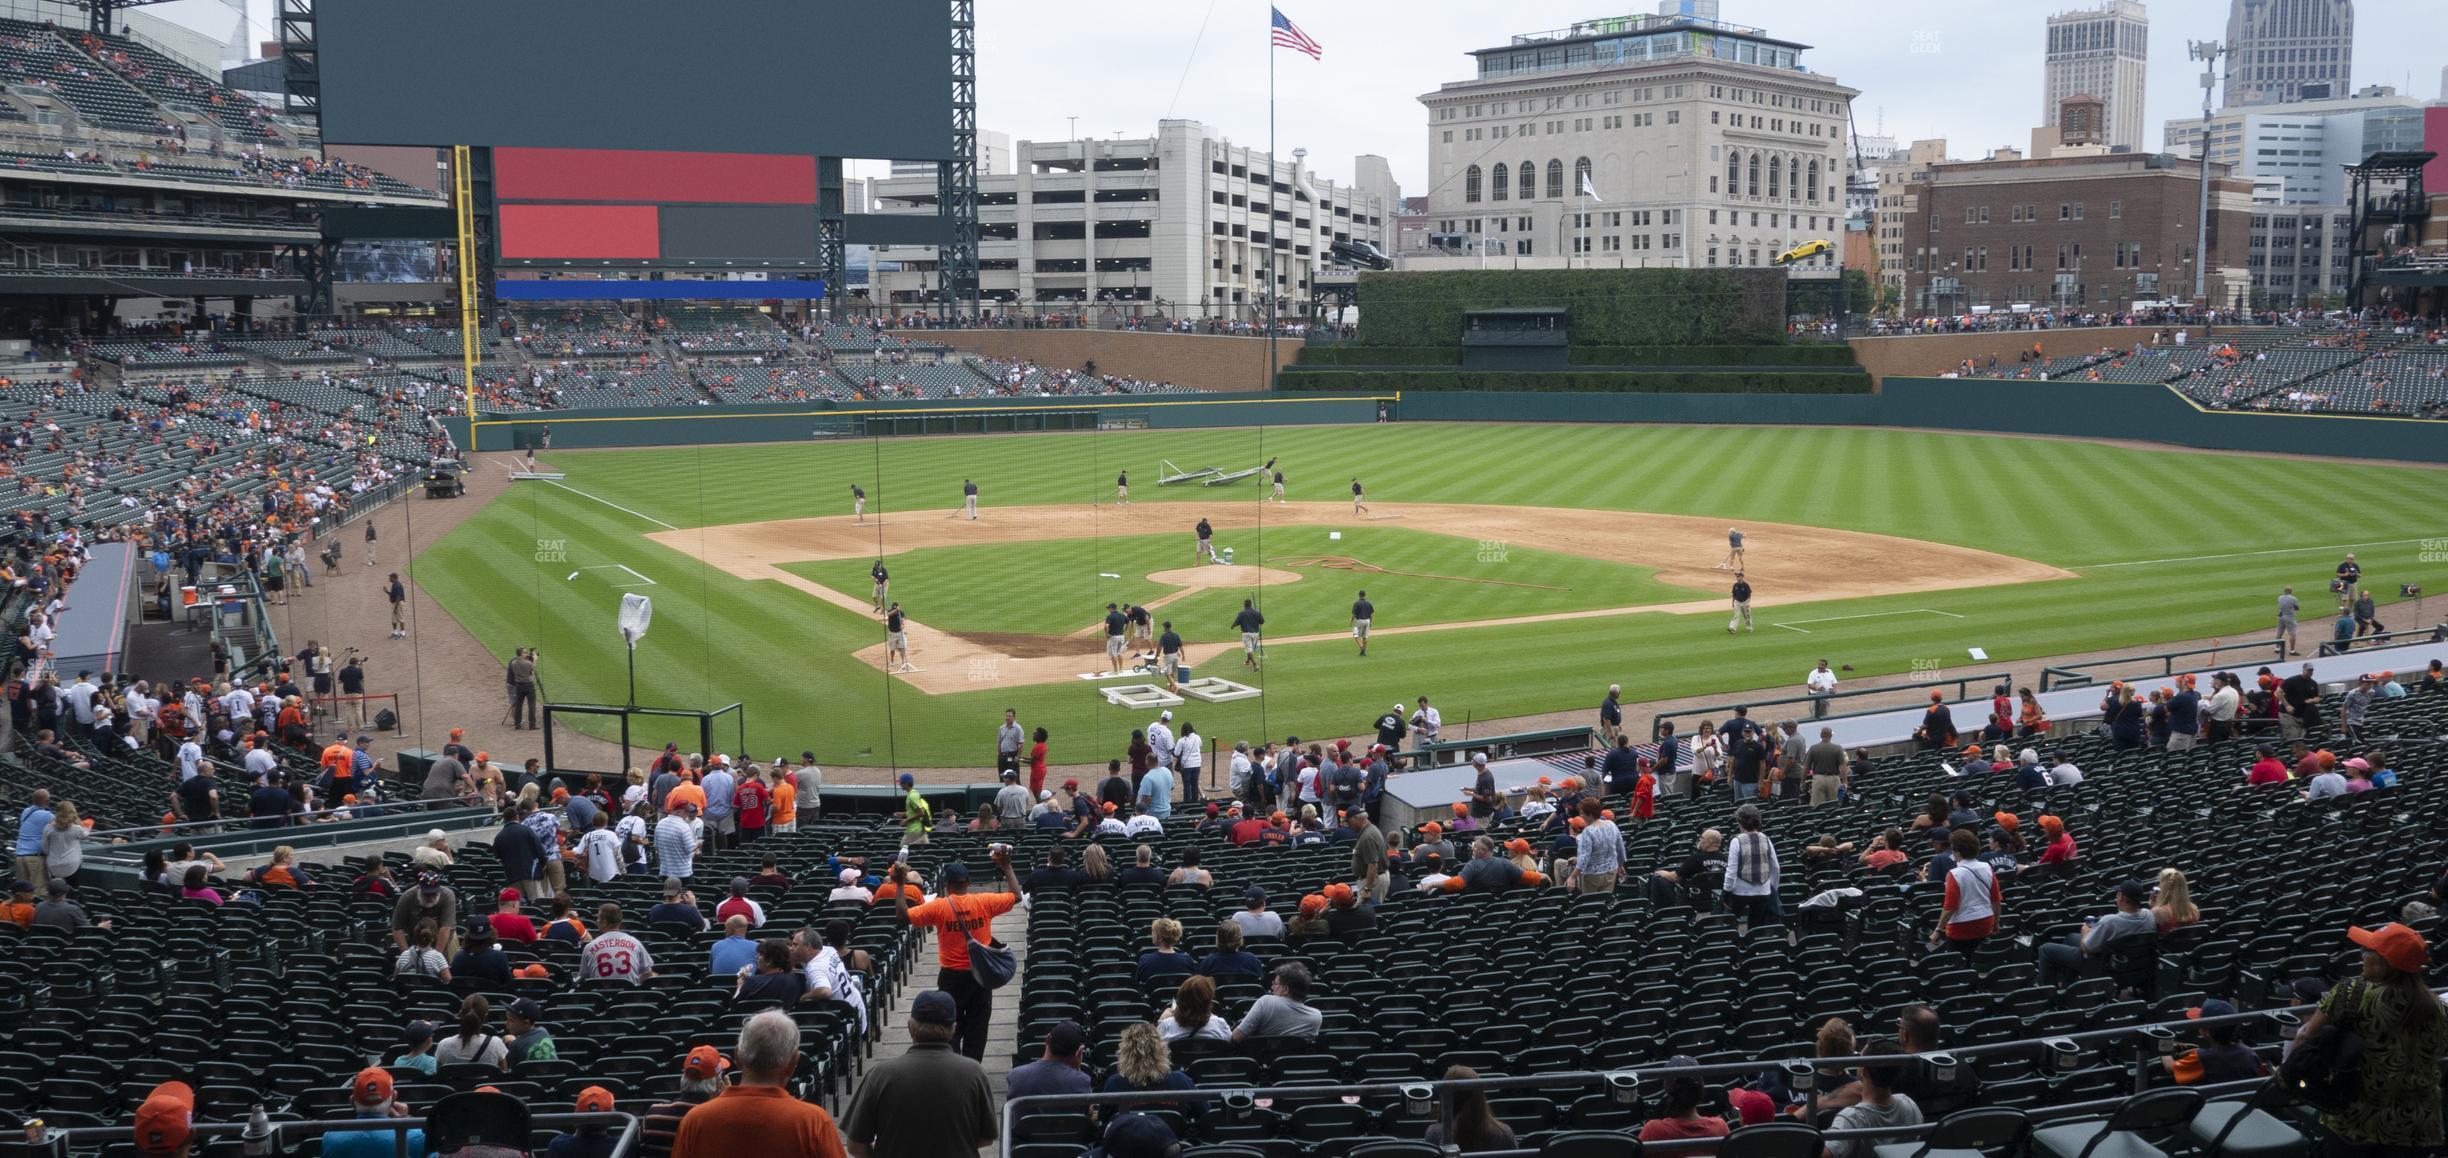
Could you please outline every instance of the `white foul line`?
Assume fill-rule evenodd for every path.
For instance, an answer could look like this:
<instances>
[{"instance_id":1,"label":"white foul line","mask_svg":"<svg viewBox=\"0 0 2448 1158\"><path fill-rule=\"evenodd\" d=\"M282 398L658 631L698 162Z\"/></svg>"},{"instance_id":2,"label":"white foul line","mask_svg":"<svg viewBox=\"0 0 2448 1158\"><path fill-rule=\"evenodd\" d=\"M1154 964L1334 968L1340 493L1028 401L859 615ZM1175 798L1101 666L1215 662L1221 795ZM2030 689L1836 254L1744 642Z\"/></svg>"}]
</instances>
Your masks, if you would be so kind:
<instances>
[{"instance_id":1,"label":"white foul line","mask_svg":"<svg viewBox=\"0 0 2448 1158\"><path fill-rule=\"evenodd\" d=\"M625 565L617 564L597 565L579 568L581 570L605 570L616 569L625 571L639 582L614 584L610 586L619 587L654 586L658 585L656 581Z\"/></svg>"},{"instance_id":2,"label":"white foul line","mask_svg":"<svg viewBox=\"0 0 2448 1158\"><path fill-rule=\"evenodd\" d=\"M548 479L536 480L591 500L621 512L654 524L668 530L677 530L682 529L673 525L569 486L562 482Z\"/></svg>"},{"instance_id":3,"label":"white foul line","mask_svg":"<svg viewBox=\"0 0 2448 1158\"><path fill-rule=\"evenodd\" d=\"M2082 570L2115 568L2278 555L2318 552L2435 541L2438 536L2404 539L2250 551L2133 561L2081 564L2072 565L2072 569Z\"/></svg>"},{"instance_id":4,"label":"white foul line","mask_svg":"<svg viewBox=\"0 0 2448 1158\"><path fill-rule=\"evenodd\" d=\"M1822 623L1911 614L1929 614L1961 619L1963 615L1932 609L1907 609L1902 610L1793 621L1793 623ZM1773 626L1805 634L1811 634L1807 629L1787 623L1777 623Z\"/></svg>"}]
</instances>

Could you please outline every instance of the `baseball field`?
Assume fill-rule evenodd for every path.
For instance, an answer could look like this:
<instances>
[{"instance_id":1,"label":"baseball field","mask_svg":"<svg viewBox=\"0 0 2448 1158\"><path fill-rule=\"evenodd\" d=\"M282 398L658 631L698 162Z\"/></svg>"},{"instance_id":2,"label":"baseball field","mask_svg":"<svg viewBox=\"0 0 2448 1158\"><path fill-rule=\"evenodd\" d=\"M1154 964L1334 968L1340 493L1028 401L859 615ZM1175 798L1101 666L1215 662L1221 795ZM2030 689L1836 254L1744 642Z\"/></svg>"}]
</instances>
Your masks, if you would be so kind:
<instances>
[{"instance_id":1,"label":"baseball field","mask_svg":"<svg viewBox=\"0 0 2448 1158\"><path fill-rule=\"evenodd\" d=\"M542 648L550 699L619 704L627 693L615 611L624 592L650 596L655 620L636 657L639 704L693 709L744 702L750 753L811 749L827 763L988 768L1001 709L1048 730L1054 763L1102 762L1148 717L1100 697L1105 604L1142 604L1185 637L1194 671L1256 685L1259 698L1176 709L1210 739L1357 734L1390 703L1431 695L1448 725L1591 707L1611 682L1634 700L1797 685L1821 656L1868 675L2212 637L2265 639L2281 585L2304 596L2306 642L2327 634L2325 581L2344 552L2358 554L2370 589L2392 597L2403 582L2439 589L2448 565L2439 471L2163 450L2072 441L1867 429L1394 424L1203 431L1133 431L546 453L561 482L520 482L415 561L413 578L502 658L518 645ZM908 619L911 671L886 674L883 624L871 608L869 568L880 556ZM1240 471L1275 458L1287 479L1282 504L1262 484L1158 487L1161 464ZM1726 531L1744 530L1754 628L1729 636ZM1263 666L1246 670L1232 617L1249 598L1267 617ZM1376 606L1369 655L1358 655L1348 624L1359 590ZM1192 526L1204 517L1231 566L1198 560ZM979 486L979 518L962 514L962 481ZM867 491L866 520L852 518L851 485ZM1130 504L1114 501L1120 472L1131 475ZM1366 486L1366 513L1350 501L1355 475Z\"/></svg>"}]
</instances>

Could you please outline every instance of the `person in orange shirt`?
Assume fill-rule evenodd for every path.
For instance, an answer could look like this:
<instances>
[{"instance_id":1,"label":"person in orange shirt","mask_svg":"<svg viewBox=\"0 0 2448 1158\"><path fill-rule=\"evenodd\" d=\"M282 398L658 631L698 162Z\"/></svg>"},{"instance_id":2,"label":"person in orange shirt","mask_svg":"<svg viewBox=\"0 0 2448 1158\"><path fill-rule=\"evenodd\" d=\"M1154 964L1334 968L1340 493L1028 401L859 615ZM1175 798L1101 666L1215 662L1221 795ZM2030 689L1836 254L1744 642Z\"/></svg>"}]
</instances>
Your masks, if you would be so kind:
<instances>
[{"instance_id":1,"label":"person in orange shirt","mask_svg":"<svg viewBox=\"0 0 2448 1158\"><path fill-rule=\"evenodd\" d=\"M711 1158L738 1153L756 1154L763 1158L848 1158L842 1139L834 1120L823 1108L793 1095L786 1086L800 1059L798 1026L787 1013L770 1009L751 1018L741 1029L735 1056L739 1081L687 1112L681 1120L671 1151L673 1158Z\"/></svg>"},{"instance_id":2,"label":"person in orange shirt","mask_svg":"<svg viewBox=\"0 0 2448 1158\"><path fill-rule=\"evenodd\" d=\"M992 1005L992 992L972 977L969 947L971 938L993 945L992 919L1015 908L1021 894L1007 845L993 845L992 859L1002 875L1006 891L994 894L971 893L968 866L955 860L938 871L943 895L914 909L908 906L907 892L895 892L895 912L914 926L938 928L938 988L951 996L957 1008L955 1049L975 1061L983 1060ZM899 881L907 871L906 866L894 865L892 880Z\"/></svg>"},{"instance_id":3,"label":"person in orange shirt","mask_svg":"<svg viewBox=\"0 0 2448 1158\"><path fill-rule=\"evenodd\" d=\"M794 834L798 831L796 801L797 789L794 777L786 772L775 776L770 791L772 801L770 809L771 823L770 830L777 835Z\"/></svg>"},{"instance_id":4,"label":"person in orange shirt","mask_svg":"<svg viewBox=\"0 0 2448 1158\"><path fill-rule=\"evenodd\" d=\"M15 924L24 929L30 929L33 922L35 907L34 897L35 887L31 881L19 879L11 882L9 899L4 903L0 903L0 920Z\"/></svg>"}]
</instances>

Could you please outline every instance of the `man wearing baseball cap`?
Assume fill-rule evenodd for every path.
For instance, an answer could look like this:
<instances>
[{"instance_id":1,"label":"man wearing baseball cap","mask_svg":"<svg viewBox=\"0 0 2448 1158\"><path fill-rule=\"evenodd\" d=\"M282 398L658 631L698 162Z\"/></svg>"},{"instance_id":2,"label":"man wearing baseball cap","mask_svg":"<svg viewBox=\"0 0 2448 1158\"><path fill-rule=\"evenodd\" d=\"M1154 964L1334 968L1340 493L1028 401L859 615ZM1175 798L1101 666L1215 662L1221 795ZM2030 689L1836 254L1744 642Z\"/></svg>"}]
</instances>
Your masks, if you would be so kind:
<instances>
[{"instance_id":1,"label":"man wearing baseball cap","mask_svg":"<svg viewBox=\"0 0 2448 1158\"><path fill-rule=\"evenodd\" d=\"M640 1119L640 1158L668 1158L682 1121L694 1108L713 1098L721 1088L721 1075L730 1068L728 1061L712 1045L701 1045L690 1051L683 1064L674 1100L653 1105Z\"/></svg>"},{"instance_id":2,"label":"man wearing baseball cap","mask_svg":"<svg viewBox=\"0 0 2448 1158\"><path fill-rule=\"evenodd\" d=\"M443 885L441 873L429 867L416 871L414 886L404 891L394 906L392 929L395 950L405 951L410 945L410 935L421 921L432 920L442 936L435 948L447 956L454 952L458 936L455 893Z\"/></svg>"},{"instance_id":3,"label":"man wearing baseball cap","mask_svg":"<svg viewBox=\"0 0 2448 1158\"><path fill-rule=\"evenodd\" d=\"M584 1125L574 1131L562 1134L551 1141L547 1151L548 1158L610 1158L620 1139L603 1124ZM615 1110L615 1097L601 1086L587 1086L580 1091L573 1102L573 1111L582 1114L608 1114Z\"/></svg>"},{"instance_id":4,"label":"man wearing baseball cap","mask_svg":"<svg viewBox=\"0 0 2448 1158\"><path fill-rule=\"evenodd\" d=\"M951 1048L960 1030L961 1010L951 994L933 989L916 995L907 1020L912 1046L903 1056L872 1062L855 1092L845 1116L845 1133L850 1149L860 1158L922 1158L933 1155L963 1154L995 1144L1000 1132L991 1084L981 1065Z\"/></svg>"},{"instance_id":5,"label":"man wearing baseball cap","mask_svg":"<svg viewBox=\"0 0 2448 1158\"><path fill-rule=\"evenodd\" d=\"M769 1009L750 1018L740 1031L736 1053L742 1079L686 1113L681 1119L671 1151L672 1158L715 1158L735 1154L753 1154L763 1158L846 1158L842 1137L830 1115L823 1108L794 1096L787 1085L800 1060L799 1028L787 1013Z\"/></svg>"},{"instance_id":6,"label":"man wearing baseball cap","mask_svg":"<svg viewBox=\"0 0 2448 1158\"><path fill-rule=\"evenodd\" d=\"M2443 1143L2439 1061L2448 1051L2448 1014L2423 979L2432 957L2421 933L2406 924L2393 923L2374 928L2348 928L2347 937L2363 951L2360 977L2332 987L2302 1027L2300 1042L2344 1015L2364 1039L2361 1095L2342 1110L2321 1115L2322 1126L2332 1135L2331 1153L2385 1156L2439 1154Z\"/></svg>"},{"instance_id":7,"label":"man wearing baseball cap","mask_svg":"<svg viewBox=\"0 0 2448 1158\"><path fill-rule=\"evenodd\" d=\"M358 1119L385 1119L411 1116L406 1106L396 1100L393 1076L381 1067L367 1067L359 1072L350 1082L350 1099L353 1116ZM331 1132L323 1136L322 1149L327 1158L391 1158L396 1152L397 1131L368 1129ZM407 1158L421 1158L426 1152L426 1138L423 1130L410 1128L407 1132Z\"/></svg>"},{"instance_id":8,"label":"man wearing baseball cap","mask_svg":"<svg viewBox=\"0 0 2448 1158\"><path fill-rule=\"evenodd\" d=\"M135 1150L149 1158L184 1158L190 1151L194 1135L192 1128L196 1099L195 1091L184 1082L168 1081L157 1086L137 1108L133 1120Z\"/></svg>"},{"instance_id":9,"label":"man wearing baseball cap","mask_svg":"<svg viewBox=\"0 0 2448 1158\"><path fill-rule=\"evenodd\" d=\"M970 939L993 943L993 919L1014 909L1023 892L1012 868L1009 847L996 845L991 857L1001 873L1007 891L989 894L971 893L969 870L959 860L944 865L939 872L942 895L913 909L904 890L894 892L895 911L912 925L936 928L939 965L938 988L957 1004L960 1052L974 1062L983 1059L993 994L971 976ZM893 866L893 879L898 882L908 873L905 865Z\"/></svg>"}]
</instances>

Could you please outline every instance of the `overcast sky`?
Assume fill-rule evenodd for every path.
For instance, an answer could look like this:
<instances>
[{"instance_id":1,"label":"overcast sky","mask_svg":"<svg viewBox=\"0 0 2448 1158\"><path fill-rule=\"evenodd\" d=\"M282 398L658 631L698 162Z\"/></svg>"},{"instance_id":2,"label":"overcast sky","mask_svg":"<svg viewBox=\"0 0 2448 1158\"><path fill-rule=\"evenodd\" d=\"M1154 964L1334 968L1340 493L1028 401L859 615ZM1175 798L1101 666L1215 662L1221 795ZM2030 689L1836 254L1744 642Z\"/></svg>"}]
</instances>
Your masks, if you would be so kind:
<instances>
[{"instance_id":1,"label":"overcast sky","mask_svg":"<svg viewBox=\"0 0 2448 1158\"><path fill-rule=\"evenodd\" d=\"M1145 135L1165 115L1200 119L1241 143L1262 147L1267 140L1268 0L980 0L980 125L1023 139L1064 140L1075 116L1080 136ZM1899 138L1945 137L1959 158L2002 145L2023 146L2041 117L2044 19L2096 0L1722 0L1722 18L1813 46L1803 63L1863 92L1855 107L1859 131ZM1471 75L1467 50L1501 44L1512 34L1562 28L1576 21L1655 10L1654 0L1515 0L1494 4L1445 0L1280 0L1283 11L1326 49L1322 63L1284 49L1277 52L1277 139L1282 150L1306 146L1313 166L1336 181L1349 179L1354 154L1384 154L1409 195L1424 194L1428 124L1417 96ZM2438 35L2444 0L2358 0L2353 84L2385 83L2422 99L2438 99L2448 40ZM2199 113L2198 65L2186 58L2187 39L2224 38L2229 0L2147 0L2152 35L2146 126L2153 145L2164 120ZM230 18L218 0L175 0L154 10L220 33ZM254 40L272 39L272 0L253 0Z\"/></svg>"}]
</instances>

